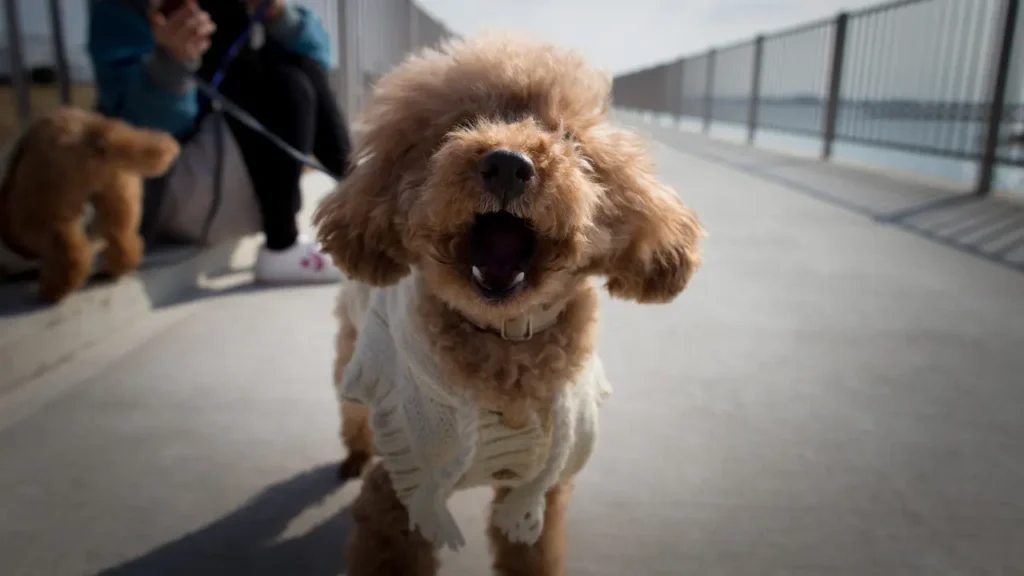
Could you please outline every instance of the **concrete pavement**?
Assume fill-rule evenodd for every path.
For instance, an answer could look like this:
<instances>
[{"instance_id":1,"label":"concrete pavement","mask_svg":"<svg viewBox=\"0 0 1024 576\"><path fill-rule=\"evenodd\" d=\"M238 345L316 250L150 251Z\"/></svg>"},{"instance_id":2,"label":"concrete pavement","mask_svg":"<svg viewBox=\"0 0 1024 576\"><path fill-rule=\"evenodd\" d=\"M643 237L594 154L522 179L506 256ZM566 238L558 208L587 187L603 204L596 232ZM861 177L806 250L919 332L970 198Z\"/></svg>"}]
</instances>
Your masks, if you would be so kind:
<instances>
[{"instance_id":1,"label":"concrete pavement","mask_svg":"<svg viewBox=\"0 0 1024 576\"><path fill-rule=\"evenodd\" d=\"M570 574L619 575L1009 575L1024 572L1024 275L1014 269L947 247L859 213L673 147L656 147L663 175L699 213L710 232L705 263L690 291L672 305L647 307L606 301L600 347L615 391L603 412L597 453L579 481L570 521ZM330 384L333 287L260 291L245 286L169 308L0 401L0 573L22 576L95 574L339 574L350 504L358 485L336 489L332 468L339 458L336 406ZM484 574L486 547L482 535L485 492L458 495L454 505L470 542L467 552L446 558L445 574Z\"/></svg>"}]
</instances>

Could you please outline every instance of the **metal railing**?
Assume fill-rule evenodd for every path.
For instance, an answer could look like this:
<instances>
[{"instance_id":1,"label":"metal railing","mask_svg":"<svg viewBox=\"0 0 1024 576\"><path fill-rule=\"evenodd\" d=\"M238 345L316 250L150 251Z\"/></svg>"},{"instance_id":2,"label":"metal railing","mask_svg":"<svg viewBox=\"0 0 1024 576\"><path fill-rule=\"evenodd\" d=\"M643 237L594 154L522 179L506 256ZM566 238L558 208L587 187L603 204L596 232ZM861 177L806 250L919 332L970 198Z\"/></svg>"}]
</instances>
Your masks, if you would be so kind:
<instances>
[{"instance_id":1,"label":"metal railing","mask_svg":"<svg viewBox=\"0 0 1024 576\"><path fill-rule=\"evenodd\" d=\"M1011 139L1024 141L1024 40L1016 37L1021 24L1020 0L900 0L763 36L614 78L615 106L701 122L705 133L718 123L744 127L751 145L762 130L788 133L820 140L822 159L831 158L836 141L977 162L976 191L986 195L993 187L993 174L998 166L1024 167L1024 147L1010 144Z\"/></svg>"},{"instance_id":2,"label":"metal railing","mask_svg":"<svg viewBox=\"0 0 1024 576\"><path fill-rule=\"evenodd\" d=\"M8 59L8 70L18 117L23 125L31 116L30 78L24 63L24 35L22 31L21 6L17 0L4 0L3 21L6 34L6 48ZM60 102L65 105L71 102L70 78L65 40L62 8L60 0L46 0L52 39L52 47L54 58L54 69L58 80Z\"/></svg>"},{"instance_id":3,"label":"metal railing","mask_svg":"<svg viewBox=\"0 0 1024 576\"><path fill-rule=\"evenodd\" d=\"M340 40L339 98L348 115L355 116L362 108L371 94L373 85L379 77L401 62L408 53L423 47L435 45L455 35L410 0L338 0L338 28Z\"/></svg>"},{"instance_id":4,"label":"metal railing","mask_svg":"<svg viewBox=\"0 0 1024 576\"><path fill-rule=\"evenodd\" d=\"M327 12L337 16L338 68L332 72L339 102L349 116L355 116L364 104L376 79L400 62L409 51L436 44L453 35L445 26L425 12L412 0L326 0ZM21 14L23 8L41 0L2 0L9 76L19 123L23 128L33 117L30 75L25 66L24 43ZM71 84L61 0L47 0L53 63L61 104L71 104ZM313 0L296 0L313 5ZM95 0L77 0L83 3Z\"/></svg>"}]
</instances>

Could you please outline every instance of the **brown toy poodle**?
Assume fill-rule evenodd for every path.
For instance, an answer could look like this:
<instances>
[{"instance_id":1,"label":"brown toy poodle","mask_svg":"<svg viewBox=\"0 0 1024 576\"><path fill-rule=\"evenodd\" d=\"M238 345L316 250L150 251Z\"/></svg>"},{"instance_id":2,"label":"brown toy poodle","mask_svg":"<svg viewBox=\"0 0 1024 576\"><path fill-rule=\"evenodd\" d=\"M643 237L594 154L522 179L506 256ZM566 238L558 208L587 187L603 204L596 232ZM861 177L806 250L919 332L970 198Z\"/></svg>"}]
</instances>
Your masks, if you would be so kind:
<instances>
[{"instance_id":1,"label":"brown toy poodle","mask_svg":"<svg viewBox=\"0 0 1024 576\"><path fill-rule=\"evenodd\" d=\"M179 146L176 140L166 133L135 128L121 121L73 107L64 107L36 120L20 138L11 153L3 182L0 186L0 242L10 256L25 263L37 263L40 269L39 297L44 301L56 302L83 286L92 272L93 247L84 227L84 212L89 201L95 209L97 233L106 244L104 255L105 271L115 278L136 269L142 260L143 244L138 232L141 214L143 178L157 177L166 172L178 156Z\"/></svg>"},{"instance_id":2,"label":"brown toy poodle","mask_svg":"<svg viewBox=\"0 0 1024 576\"><path fill-rule=\"evenodd\" d=\"M380 80L366 111L352 171L314 215L322 244L351 279L342 286L337 311L340 322L335 373L342 405L342 436L349 453L340 473L354 476L376 456L380 460L365 471L361 492L353 507L356 524L347 557L349 576L389 574L432 575L438 570L438 546L460 547L464 540L445 503L454 491L480 485L496 489L489 531L497 574L530 576L564 574L566 515L574 476L584 467L596 440L597 408L610 391L595 352L599 296L591 278L604 277L611 296L643 303L666 303L682 292L700 262L699 245L704 233L695 215L657 177L641 140L609 122L611 78L591 68L579 54L539 42L502 35L487 35L419 53Z\"/></svg>"}]
</instances>

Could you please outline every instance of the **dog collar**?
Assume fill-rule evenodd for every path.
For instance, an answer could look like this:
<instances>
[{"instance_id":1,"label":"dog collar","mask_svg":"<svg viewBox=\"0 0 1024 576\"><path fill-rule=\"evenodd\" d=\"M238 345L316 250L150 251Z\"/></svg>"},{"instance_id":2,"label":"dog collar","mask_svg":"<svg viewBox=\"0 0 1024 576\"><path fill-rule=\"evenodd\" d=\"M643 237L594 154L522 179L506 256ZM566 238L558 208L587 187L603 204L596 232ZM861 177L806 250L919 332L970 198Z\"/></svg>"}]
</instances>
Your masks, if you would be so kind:
<instances>
[{"instance_id":1,"label":"dog collar","mask_svg":"<svg viewBox=\"0 0 1024 576\"><path fill-rule=\"evenodd\" d=\"M501 321L492 323L483 323L468 319L474 326L483 331L495 333L505 340L517 342L530 340L536 334L554 325L558 320L565 307L565 303L559 303L554 305L544 305L529 313L505 319Z\"/></svg>"}]
</instances>

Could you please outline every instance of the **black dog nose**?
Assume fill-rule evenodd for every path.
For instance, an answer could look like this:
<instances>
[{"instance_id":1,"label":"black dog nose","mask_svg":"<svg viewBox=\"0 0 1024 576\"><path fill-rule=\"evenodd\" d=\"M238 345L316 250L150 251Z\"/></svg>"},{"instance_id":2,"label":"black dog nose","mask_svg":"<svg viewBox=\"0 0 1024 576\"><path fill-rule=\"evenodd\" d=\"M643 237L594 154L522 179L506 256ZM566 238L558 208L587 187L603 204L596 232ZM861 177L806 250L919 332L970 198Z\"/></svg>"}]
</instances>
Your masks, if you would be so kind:
<instances>
[{"instance_id":1,"label":"black dog nose","mask_svg":"<svg viewBox=\"0 0 1024 576\"><path fill-rule=\"evenodd\" d=\"M498 149L487 153L479 160L479 170L486 190L505 204L518 198L524 193L528 184L535 175L535 168L530 159L520 152L502 149Z\"/></svg>"}]
</instances>

